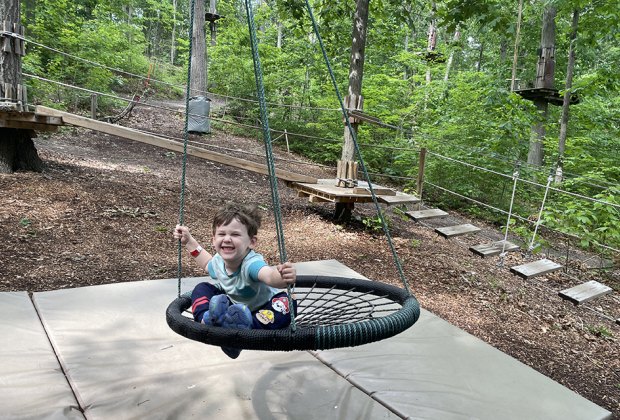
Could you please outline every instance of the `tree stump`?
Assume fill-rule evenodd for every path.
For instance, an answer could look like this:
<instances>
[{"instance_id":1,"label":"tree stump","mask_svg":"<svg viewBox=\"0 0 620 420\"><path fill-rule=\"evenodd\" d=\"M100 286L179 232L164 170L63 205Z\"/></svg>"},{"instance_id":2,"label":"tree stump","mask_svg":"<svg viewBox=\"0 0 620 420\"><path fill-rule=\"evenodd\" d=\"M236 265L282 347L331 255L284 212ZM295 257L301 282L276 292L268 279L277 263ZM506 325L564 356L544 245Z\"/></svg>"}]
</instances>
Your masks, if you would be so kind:
<instances>
[{"instance_id":1,"label":"tree stump","mask_svg":"<svg viewBox=\"0 0 620 420\"><path fill-rule=\"evenodd\" d=\"M0 173L10 173L20 170L41 172L43 165L35 147L33 140L34 135L32 130L28 130L8 128L0 128Z\"/></svg>"}]
</instances>

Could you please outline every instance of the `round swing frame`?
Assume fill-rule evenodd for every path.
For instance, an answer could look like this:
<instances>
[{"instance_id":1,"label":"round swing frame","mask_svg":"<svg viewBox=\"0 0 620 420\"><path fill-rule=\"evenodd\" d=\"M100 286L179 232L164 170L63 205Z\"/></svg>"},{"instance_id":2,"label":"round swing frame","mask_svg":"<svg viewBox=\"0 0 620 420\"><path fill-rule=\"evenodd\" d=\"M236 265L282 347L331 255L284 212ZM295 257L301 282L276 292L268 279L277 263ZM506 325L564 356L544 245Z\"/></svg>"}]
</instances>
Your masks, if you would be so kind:
<instances>
[{"instance_id":1,"label":"round swing frame","mask_svg":"<svg viewBox=\"0 0 620 420\"><path fill-rule=\"evenodd\" d=\"M362 345L391 337L407 329L417 321L420 315L420 307L416 298L403 289L384 283L362 279L327 276L297 275L295 295L298 304L295 331L290 328L277 330L251 329L247 330L231 329L205 325L195 321L184 314L191 305L190 297L183 295L174 300L167 308L166 319L170 328L177 333L189 339L212 345L251 350L286 351L303 350L321 350ZM304 318L310 319L311 323L305 323ZM348 319L343 319L342 315L348 315ZM385 305L388 309L380 309Z\"/></svg>"}]
</instances>

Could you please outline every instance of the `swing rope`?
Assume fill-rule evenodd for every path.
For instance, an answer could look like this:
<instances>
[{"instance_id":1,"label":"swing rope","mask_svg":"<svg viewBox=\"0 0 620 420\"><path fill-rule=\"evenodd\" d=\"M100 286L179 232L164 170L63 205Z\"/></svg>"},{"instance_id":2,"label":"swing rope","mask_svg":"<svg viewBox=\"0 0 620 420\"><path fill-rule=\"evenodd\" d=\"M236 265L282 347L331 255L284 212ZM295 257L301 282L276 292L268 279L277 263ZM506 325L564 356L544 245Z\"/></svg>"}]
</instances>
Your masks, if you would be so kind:
<instances>
[{"instance_id":1,"label":"swing rope","mask_svg":"<svg viewBox=\"0 0 620 420\"><path fill-rule=\"evenodd\" d=\"M507 219L505 232L502 247L502 251L500 254L500 259L497 266L503 267L504 262L504 258L507 254L505 250L507 242L508 234L511 220L514 201L515 198L516 188L520 173L520 163L521 162L517 161L513 175L513 183L512 194Z\"/></svg>"},{"instance_id":2,"label":"swing rope","mask_svg":"<svg viewBox=\"0 0 620 420\"><path fill-rule=\"evenodd\" d=\"M343 101L341 94L324 45L318 29L319 28L308 0L305 0L306 7L310 18L312 22L313 29L319 43L326 66L328 70L333 87L339 102L340 108L347 125L359 162L360 167L368 184L369 189L376 212L379 218L397 270L401 281L408 294L411 294L400 259L396 251L391 235L375 193L366 165L363 159L355 131L352 126L345 107Z\"/></svg>"},{"instance_id":3,"label":"swing rope","mask_svg":"<svg viewBox=\"0 0 620 420\"><path fill-rule=\"evenodd\" d=\"M275 166L273 154L264 86L262 68L259 55L257 39L253 13L250 0L245 0L246 15L250 35L252 55L258 99L262 124L264 144L269 177L273 211L276 228L280 260L282 264L287 261L281 211ZM294 311L291 311L291 318L290 329L295 332L296 329L295 316ZM290 308L293 308L293 303L291 295L291 286L287 286L287 294Z\"/></svg>"},{"instance_id":4,"label":"swing rope","mask_svg":"<svg viewBox=\"0 0 620 420\"><path fill-rule=\"evenodd\" d=\"M186 183L187 149L189 138L188 123L189 125L189 107L190 93L191 71L191 59L193 51L191 39L192 39L192 34L194 18L194 12L195 0L191 0L190 5L189 40L188 61L186 85L185 112L183 150L181 184L179 212L179 224L184 225L185 189ZM182 248L181 241L179 238L177 245L177 274L178 278L177 289L177 297L181 296L182 262Z\"/></svg>"}]
</instances>

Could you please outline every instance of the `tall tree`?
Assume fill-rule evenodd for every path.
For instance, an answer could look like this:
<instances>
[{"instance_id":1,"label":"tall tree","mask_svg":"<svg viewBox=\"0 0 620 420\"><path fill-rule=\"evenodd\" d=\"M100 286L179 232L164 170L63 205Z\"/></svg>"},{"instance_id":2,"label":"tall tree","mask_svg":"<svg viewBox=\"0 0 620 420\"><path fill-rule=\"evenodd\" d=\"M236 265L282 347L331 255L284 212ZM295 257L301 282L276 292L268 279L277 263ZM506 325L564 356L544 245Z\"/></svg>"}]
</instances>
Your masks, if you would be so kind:
<instances>
[{"instance_id":1,"label":"tall tree","mask_svg":"<svg viewBox=\"0 0 620 420\"><path fill-rule=\"evenodd\" d=\"M564 96L563 98L562 113L560 124L560 130L558 151L559 157L558 164L556 171L555 182L558 183L562 181L563 165L563 159L565 148L569 115L569 110L572 93L572 89L573 75L575 63L575 44L577 36L579 17L579 10L575 9L573 12L572 28L571 30L569 50L569 55Z\"/></svg>"},{"instance_id":2,"label":"tall tree","mask_svg":"<svg viewBox=\"0 0 620 420\"><path fill-rule=\"evenodd\" d=\"M8 128L0 128L0 173L8 173L18 170L28 170L41 171L42 163L32 140L33 135L31 130ZM19 38L9 35L4 35L0 38L2 42L2 51L0 51L0 99L0 113L4 110L19 110L23 106L18 103L18 98L23 98L22 91L22 76L21 57L17 50L21 47ZM3 18L4 31L13 32L21 26L19 0L1 0L0 5L0 14Z\"/></svg>"},{"instance_id":3,"label":"tall tree","mask_svg":"<svg viewBox=\"0 0 620 420\"><path fill-rule=\"evenodd\" d=\"M369 6L369 0L357 0L356 5L356 9L353 20L352 41L351 48L349 72L349 81L347 99L347 106L354 109L361 109L362 94L362 88L368 20ZM344 142L341 157L341 161L353 161L355 154L354 144L351 135L347 126L345 126L344 135ZM356 135L358 127L358 122L352 122L351 125Z\"/></svg>"},{"instance_id":4,"label":"tall tree","mask_svg":"<svg viewBox=\"0 0 620 420\"><path fill-rule=\"evenodd\" d=\"M556 26L555 24L556 10L555 6L550 5L544 10L543 17L541 39L535 84L535 89L553 89L554 82L555 62L555 48ZM543 97L534 100L534 103L540 114L540 119L532 128L527 162L532 165L541 166L543 162L544 154L543 143L546 132L545 126L548 119L549 107L549 103L547 99Z\"/></svg>"},{"instance_id":5,"label":"tall tree","mask_svg":"<svg viewBox=\"0 0 620 420\"><path fill-rule=\"evenodd\" d=\"M194 19L192 31L192 48L191 67L192 77L190 81L190 96L206 96L207 88L207 74L205 20L205 0L195 0L194 5Z\"/></svg>"}]
</instances>

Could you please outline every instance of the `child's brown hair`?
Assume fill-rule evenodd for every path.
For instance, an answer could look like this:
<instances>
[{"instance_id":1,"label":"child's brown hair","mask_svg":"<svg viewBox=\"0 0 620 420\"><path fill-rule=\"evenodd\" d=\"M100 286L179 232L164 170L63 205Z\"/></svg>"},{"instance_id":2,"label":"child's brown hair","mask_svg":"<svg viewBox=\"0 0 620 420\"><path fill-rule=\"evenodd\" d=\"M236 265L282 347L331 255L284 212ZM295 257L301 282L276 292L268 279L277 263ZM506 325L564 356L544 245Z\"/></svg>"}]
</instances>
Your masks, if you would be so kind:
<instances>
[{"instance_id":1,"label":"child's brown hair","mask_svg":"<svg viewBox=\"0 0 620 420\"><path fill-rule=\"evenodd\" d=\"M233 219L237 219L242 224L246 226L249 236L252 237L256 236L261 224L261 216L258 207L254 205L244 205L229 203L217 210L214 218L212 228L214 233L219 226L228 225Z\"/></svg>"}]
</instances>

